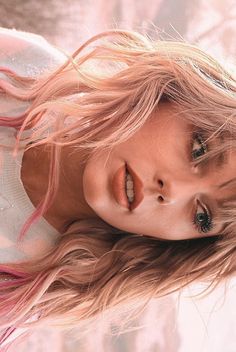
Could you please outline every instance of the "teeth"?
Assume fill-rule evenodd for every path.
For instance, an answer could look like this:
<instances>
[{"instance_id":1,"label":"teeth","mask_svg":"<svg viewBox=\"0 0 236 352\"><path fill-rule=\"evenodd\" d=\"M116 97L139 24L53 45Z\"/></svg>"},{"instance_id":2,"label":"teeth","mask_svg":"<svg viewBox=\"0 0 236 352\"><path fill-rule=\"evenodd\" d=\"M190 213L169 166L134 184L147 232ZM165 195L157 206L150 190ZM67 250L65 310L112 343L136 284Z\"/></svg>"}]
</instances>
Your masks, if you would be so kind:
<instances>
[{"instance_id":1,"label":"teeth","mask_svg":"<svg viewBox=\"0 0 236 352\"><path fill-rule=\"evenodd\" d=\"M127 180L126 185L127 190L133 190L133 181L129 180Z\"/></svg>"},{"instance_id":2,"label":"teeth","mask_svg":"<svg viewBox=\"0 0 236 352\"><path fill-rule=\"evenodd\" d=\"M129 198L134 197L134 192L131 190L127 190L127 195Z\"/></svg>"},{"instance_id":3,"label":"teeth","mask_svg":"<svg viewBox=\"0 0 236 352\"><path fill-rule=\"evenodd\" d=\"M132 178L130 174L128 172L126 175L126 192L128 199L128 200L130 203L133 202L134 198L134 186Z\"/></svg>"}]
</instances>

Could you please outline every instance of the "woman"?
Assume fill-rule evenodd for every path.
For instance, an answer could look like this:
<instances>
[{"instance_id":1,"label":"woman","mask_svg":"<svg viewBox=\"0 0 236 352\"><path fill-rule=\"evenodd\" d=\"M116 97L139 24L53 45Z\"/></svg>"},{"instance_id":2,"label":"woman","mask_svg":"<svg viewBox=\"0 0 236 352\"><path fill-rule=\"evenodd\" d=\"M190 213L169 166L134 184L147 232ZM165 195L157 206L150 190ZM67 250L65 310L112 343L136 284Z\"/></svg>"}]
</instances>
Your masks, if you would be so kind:
<instances>
[{"instance_id":1,"label":"woman","mask_svg":"<svg viewBox=\"0 0 236 352\"><path fill-rule=\"evenodd\" d=\"M1 328L7 331L4 338L16 327L25 327L24 322L37 319L36 325L45 322L66 328L76 326L106 309L114 311L126 303L138 301L140 309L152 298L166 294L197 280L214 284L235 272L235 223L234 208L236 159L234 150L236 127L235 120L235 79L213 59L195 47L183 43L165 42L154 42L137 33L117 30L103 33L92 38L67 59L52 54L53 67L27 76L2 64L1 95L11 108L13 100L20 106L14 117L4 109L0 121L2 133L9 129L11 136L3 140L20 167L20 175L24 189L36 210L15 233L21 241L18 245L22 255L20 259L4 261L0 268L3 278L0 284L0 296ZM35 245L33 254L27 242L33 230L36 242L41 235L52 241L41 251ZM17 210L10 206L13 213Z\"/></svg>"}]
</instances>

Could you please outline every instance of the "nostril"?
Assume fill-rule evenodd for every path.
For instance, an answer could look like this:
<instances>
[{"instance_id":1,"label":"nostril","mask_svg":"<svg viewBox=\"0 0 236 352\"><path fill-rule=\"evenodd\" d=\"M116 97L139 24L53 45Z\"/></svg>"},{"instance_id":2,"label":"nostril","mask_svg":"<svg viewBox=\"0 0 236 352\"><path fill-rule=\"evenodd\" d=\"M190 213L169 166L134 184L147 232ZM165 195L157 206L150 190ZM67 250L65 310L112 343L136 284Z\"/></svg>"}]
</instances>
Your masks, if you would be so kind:
<instances>
[{"instance_id":1,"label":"nostril","mask_svg":"<svg viewBox=\"0 0 236 352\"><path fill-rule=\"evenodd\" d=\"M163 188L164 185L162 179L161 181L159 178L158 183L161 189L162 188Z\"/></svg>"},{"instance_id":2,"label":"nostril","mask_svg":"<svg viewBox=\"0 0 236 352\"><path fill-rule=\"evenodd\" d=\"M164 198L162 196L158 196L158 198L157 198L160 203L164 202Z\"/></svg>"}]
</instances>

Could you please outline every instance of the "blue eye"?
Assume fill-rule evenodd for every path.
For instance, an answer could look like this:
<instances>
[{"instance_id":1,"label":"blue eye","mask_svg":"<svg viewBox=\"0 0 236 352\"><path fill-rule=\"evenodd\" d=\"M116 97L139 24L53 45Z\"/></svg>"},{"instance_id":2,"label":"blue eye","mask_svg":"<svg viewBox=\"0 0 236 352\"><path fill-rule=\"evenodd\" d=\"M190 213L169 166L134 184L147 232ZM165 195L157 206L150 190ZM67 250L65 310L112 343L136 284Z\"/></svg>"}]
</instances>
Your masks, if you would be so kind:
<instances>
[{"instance_id":1,"label":"blue eye","mask_svg":"<svg viewBox=\"0 0 236 352\"><path fill-rule=\"evenodd\" d=\"M195 226L200 233L205 233L209 232L212 228L213 226L212 221L212 217L208 209L204 208L202 205L198 204L196 212L194 218L193 222Z\"/></svg>"},{"instance_id":2,"label":"blue eye","mask_svg":"<svg viewBox=\"0 0 236 352\"><path fill-rule=\"evenodd\" d=\"M201 134L199 133L194 133L193 138L192 149L191 156L192 154L192 159L195 160L202 156L203 155L207 153L208 149L208 147Z\"/></svg>"}]
</instances>

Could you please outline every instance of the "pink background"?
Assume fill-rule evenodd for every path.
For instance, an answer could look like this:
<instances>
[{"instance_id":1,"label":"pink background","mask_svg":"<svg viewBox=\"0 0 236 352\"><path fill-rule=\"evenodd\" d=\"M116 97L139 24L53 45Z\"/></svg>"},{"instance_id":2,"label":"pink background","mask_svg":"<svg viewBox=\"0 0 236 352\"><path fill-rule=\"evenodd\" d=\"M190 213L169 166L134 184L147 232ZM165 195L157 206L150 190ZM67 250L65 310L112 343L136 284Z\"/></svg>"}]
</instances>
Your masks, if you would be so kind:
<instances>
[{"instance_id":1,"label":"pink background","mask_svg":"<svg viewBox=\"0 0 236 352\"><path fill-rule=\"evenodd\" d=\"M135 0L61 0L39 1L29 0L25 1L17 0L6 1L0 0L0 26L38 33L44 36L53 44L71 52L77 48L82 41L97 33L107 29L119 27L129 29L135 29L148 34L154 38L187 40L188 42L195 43L216 56L226 65L230 67L235 60L236 46L235 35L236 29L236 0L230 0ZM199 291L200 285L195 285L185 290L180 297L173 295L150 303L145 312L137 322L143 327L136 331L127 333L117 337L111 335L111 330L101 319L91 331L78 342L71 336L57 332L49 327L34 332L32 336L11 351L24 352L60 352L72 352L76 351L85 352L182 352L236 352L236 313L235 304L236 280L233 279L219 287L208 297L201 299L190 296Z\"/></svg>"}]
</instances>

